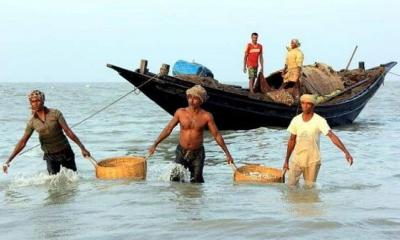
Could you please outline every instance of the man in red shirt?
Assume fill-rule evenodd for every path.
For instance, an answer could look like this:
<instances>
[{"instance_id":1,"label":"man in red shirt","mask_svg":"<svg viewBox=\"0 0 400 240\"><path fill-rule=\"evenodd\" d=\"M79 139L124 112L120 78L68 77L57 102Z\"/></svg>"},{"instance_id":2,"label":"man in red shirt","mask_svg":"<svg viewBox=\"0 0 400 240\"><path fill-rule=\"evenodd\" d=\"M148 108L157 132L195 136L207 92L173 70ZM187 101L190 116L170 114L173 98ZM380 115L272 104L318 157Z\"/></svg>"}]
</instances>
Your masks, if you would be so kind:
<instances>
[{"instance_id":1,"label":"man in red shirt","mask_svg":"<svg viewBox=\"0 0 400 240\"><path fill-rule=\"evenodd\" d=\"M261 44L257 43L258 38L258 34L254 32L251 35L252 42L247 44L245 51L244 58L244 64L243 71L245 74L247 69L248 70L249 80L249 89L251 93L254 93L253 87L255 79L257 78L258 68L258 63L260 63L260 72L263 73L263 54L262 56L263 49Z\"/></svg>"}]
</instances>

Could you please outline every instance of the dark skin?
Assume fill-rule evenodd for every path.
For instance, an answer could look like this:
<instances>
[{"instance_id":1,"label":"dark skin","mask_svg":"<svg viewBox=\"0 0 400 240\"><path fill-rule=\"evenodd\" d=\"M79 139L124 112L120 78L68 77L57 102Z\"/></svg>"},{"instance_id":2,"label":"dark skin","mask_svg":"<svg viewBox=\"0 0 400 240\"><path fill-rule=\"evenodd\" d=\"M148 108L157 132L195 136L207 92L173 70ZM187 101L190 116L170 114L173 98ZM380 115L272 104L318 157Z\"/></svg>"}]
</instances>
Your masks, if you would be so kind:
<instances>
[{"instance_id":1,"label":"dark skin","mask_svg":"<svg viewBox=\"0 0 400 240\"><path fill-rule=\"evenodd\" d=\"M327 135L334 144L345 154L345 158L347 162L348 162L350 166L353 164L353 158L344 145L340 139L334 134L332 130L331 129ZM286 156L283 167L284 171L290 170L289 169L289 160L292 153L296 145L296 136L298 135L292 134L291 134L288 141L287 151ZM309 102L301 101L301 105L302 109L303 112L302 117L305 122L307 122L311 120L314 114L314 108L315 108L314 104Z\"/></svg>"},{"instance_id":2,"label":"dark skin","mask_svg":"<svg viewBox=\"0 0 400 240\"><path fill-rule=\"evenodd\" d=\"M8 173L8 169L12 160L23 150L26 145L32 134L25 134L24 132L24 134L20 140L19 140L12 153L8 159L3 166L3 172L7 174ZM44 102L37 98L33 98L30 100L30 104L32 111L32 113L37 115L38 118L43 122L45 122L47 113L46 112L44 106ZM66 123L62 125L60 122L60 125L66 135L80 147L83 156L86 157L90 157L90 153L80 141L79 139Z\"/></svg>"},{"instance_id":3,"label":"dark skin","mask_svg":"<svg viewBox=\"0 0 400 240\"><path fill-rule=\"evenodd\" d=\"M227 148L223 138L219 132L214 120L212 114L206 111L200 107L202 103L199 98L191 95L187 95L188 107L178 109L175 113L173 117L161 133L154 143L149 149L149 154L153 154L155 151L159 143L169 136L175 127L179 124L180 126L179 143L184 149L193 150L199 149L203 144L205 127L208 127L209 131L226 155L228 164L234 163L232 156Z\"/></svg>"}]
</instances>

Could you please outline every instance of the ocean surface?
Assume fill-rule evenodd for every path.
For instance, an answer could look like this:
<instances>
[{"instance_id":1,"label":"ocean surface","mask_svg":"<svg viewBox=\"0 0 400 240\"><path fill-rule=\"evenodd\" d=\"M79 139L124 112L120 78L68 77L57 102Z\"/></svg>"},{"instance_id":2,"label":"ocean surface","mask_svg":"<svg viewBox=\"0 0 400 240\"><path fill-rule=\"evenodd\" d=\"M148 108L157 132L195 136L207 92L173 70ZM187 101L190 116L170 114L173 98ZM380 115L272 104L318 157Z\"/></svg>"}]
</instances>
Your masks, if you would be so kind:
<instances>
[{"instance_id":1,"label":"ocean surface","mask_svg":"<svg viewBox=\"0 0 400 240\"><path fill-rule=\"evenodd\" d=\"M321 135L322 165L315 189L289 189L285 184L263 185L246 185L233 183L232 169L226 164L223 152L207 132L205 139L205 145L207 158L204 170L205 184L175 183L168 181L179 133L175 131L159 147L148 163L148 177L146 181L129 181L123 180L107 181L96 179L94 168L88 160L84 159L76 145L72 143L78 168L78 174L63 170L58 176L48 176L40 147L35 148L16 158L12 164L8 175L0 174L0 239L216 239L399 239L400 233L400 110L400 78L388 75L386 81L352 125L333 129L354 156L354 165L349 167L340 151L325 137ZM130 91L132 87L122 79L119 83L0 83L1 102L0 107L0 160L5 161L22 135L30 112L26 94L33 89L43 90L46 94L46 106L60 109L71 126ZM118 156L131 155L144 156L152 143L171 118L168 114L142 94L132 94L73 129L87 148L97 160ZM238 167L245 162L258 163L277 168L281 168L285 154L288 134L284 128L260 128L246 131L221 131ZM27 149L39 143L36 132L28 142Z\"/></svg>"}]
</instances>

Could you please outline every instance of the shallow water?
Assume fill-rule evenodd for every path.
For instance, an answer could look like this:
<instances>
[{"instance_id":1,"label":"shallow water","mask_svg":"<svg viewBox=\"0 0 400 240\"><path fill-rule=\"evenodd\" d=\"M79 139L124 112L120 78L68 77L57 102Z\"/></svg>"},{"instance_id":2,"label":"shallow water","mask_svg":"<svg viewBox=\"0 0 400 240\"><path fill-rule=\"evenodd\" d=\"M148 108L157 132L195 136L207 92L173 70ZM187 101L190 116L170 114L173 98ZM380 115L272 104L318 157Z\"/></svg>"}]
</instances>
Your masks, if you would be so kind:
<instances>
[{"instance_id":1,"label":"shallow water","mask_svg":"<svg viewBox=\"0 0 400 240\"><path fill-rule=\"evenodd\" d=\"M155 155L149 160L147 180L138 182L125 180L105 181L95 179L93 166L80 155L79 149L73 144L79 173L64 171L57 176L48 176L40 148L36 148L15 159L9 174L0 176L0 239L220 239L359 239L367 237L371 239L397 239L400 232L400 216L399 197L400 166L398 162L400 135L399 91L400 83L397 79L390 79L374 96L353 125L338 128L334 130L351 152L356 162L351 168L346 164L343 154L325 137L321 137L322 164L316 189L288 189L285 184L257 185L233 184L231 168L226 165L223 153L208 133L204 139L207 157L203 184L172 183L168 181L178 136L176 131L160 145ZM29 111L25 95L30 89L38 88L46 93L46 106L60 108L70 125L77 122L131 90L131 86L122 79L121 83L100 83L96 84L60 83L0 83L0 91L3 101L0 113L0 159L5 160L18 140L22 136ZM131 154L143 156L171 117L144 96L132 94L73 130L97 159ZM259 128L246 131L222 131L224 138L238 166L245 162L260 163L268 166L280 168L283 162L288 134L283 128ZM38 143L35 133L28 144L28 148Z\"/></svg>"}]
</instances>

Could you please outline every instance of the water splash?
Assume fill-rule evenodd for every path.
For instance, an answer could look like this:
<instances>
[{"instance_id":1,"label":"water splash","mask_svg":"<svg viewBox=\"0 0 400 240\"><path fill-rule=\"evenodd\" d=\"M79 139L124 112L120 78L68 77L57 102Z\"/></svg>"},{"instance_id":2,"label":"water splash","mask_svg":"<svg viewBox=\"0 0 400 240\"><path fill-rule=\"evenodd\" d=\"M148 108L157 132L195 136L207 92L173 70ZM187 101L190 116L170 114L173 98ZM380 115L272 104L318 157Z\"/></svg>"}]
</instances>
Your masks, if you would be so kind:
<instances>
[{"instance_id":1,"label":"water splash","mask_svg":"<svg viewBox=\"0 0 400 240\"><path fill-rule=\"evenodd\" d=\"M159 180L164 182L171 181L171 179L175 179L176 181L183 182L190 182L190 174L188 170L183 167L183 165L174 163L170 164L169 163L167 170L162 172L160 175Z\"/></svg>"},{"instance_id":2,"label":"water splash","mask_svg":"<svg viewBox=\"0 0 400 240\"><path fill-rule=\"evenodd\" d=\"M42 172L36 174L32 176L18 176L11 182L10 187L10 188L21 187L31 186L44 185L55 186L72 183L78 181L79 177L77 173L69 169L64 168L62 167L59 173L55 175L49 175L48 173Z\"/></svg>"}]
</instances>

